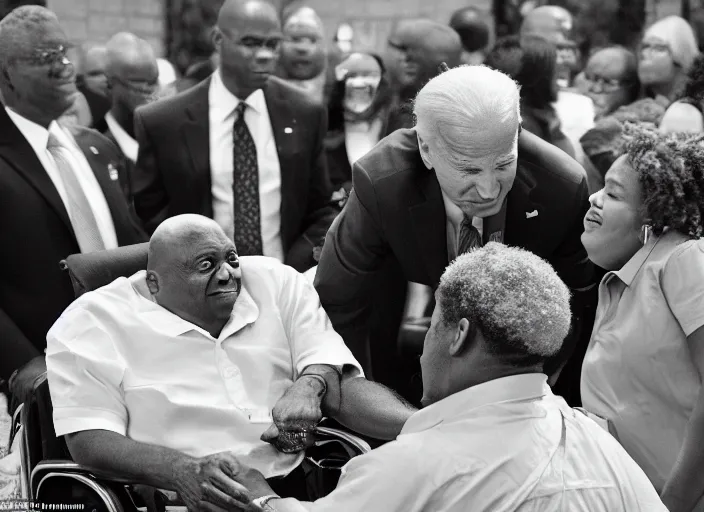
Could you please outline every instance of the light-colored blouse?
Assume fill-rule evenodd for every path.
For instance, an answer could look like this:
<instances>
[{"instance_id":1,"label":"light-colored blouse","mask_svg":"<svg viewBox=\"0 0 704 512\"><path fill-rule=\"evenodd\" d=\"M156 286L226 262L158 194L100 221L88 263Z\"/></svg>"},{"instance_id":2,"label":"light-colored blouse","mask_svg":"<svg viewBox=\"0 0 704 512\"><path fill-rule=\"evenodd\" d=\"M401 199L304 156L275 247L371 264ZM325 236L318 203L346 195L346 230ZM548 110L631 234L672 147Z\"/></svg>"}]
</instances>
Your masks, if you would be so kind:
<instances>
[{"instance_id":1,"label":"light-colored blouse","mask_svg":"<svg viewBox=\"0 0 704 512\"><path fill-rule=\"evenodd\" d=\"M682 446L686 427L701 389L701 379L686 338L704 325L704 239L692 239L674 231L653 238L630 259L621 270L607 273L600 284L598 305L592 337L583 364L581 382L581 394L584 408L611 421L621 444L646 473L657 490L661 491L669 476Z\"/></svg>"}]
</instances>

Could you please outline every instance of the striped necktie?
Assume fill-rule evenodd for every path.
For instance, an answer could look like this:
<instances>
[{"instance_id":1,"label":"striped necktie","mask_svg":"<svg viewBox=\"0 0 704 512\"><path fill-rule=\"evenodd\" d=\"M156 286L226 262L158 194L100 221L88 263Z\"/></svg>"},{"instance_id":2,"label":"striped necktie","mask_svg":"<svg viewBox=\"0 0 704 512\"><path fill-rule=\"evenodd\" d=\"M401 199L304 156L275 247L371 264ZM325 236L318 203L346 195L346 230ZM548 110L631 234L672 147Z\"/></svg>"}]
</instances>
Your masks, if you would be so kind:
<instances>
[{"instance_id":1,"label":"striped necktie","mask_svg":"<svg viewBox=\"0 0 704 512\"><path fill-rule=\"evenodd\" d=\"M68 202L68 214L75 233L78 244L82 253L105 250L105 245L99 230L96 218L71 162L70 155L55 134L49 133L47 149L53 158L64 186Z\"/></svg>"},{"instance_id":2,"label":"striped necktie","mask_svg":"<svg viewBox=\"0 0 704 512\"><path fill-rule=\"evenodd\" d=\"M458 256L475 249L482 247L482 241L481 236L477 228L472 225L472 220L468 217L465 216L461 224L458 251Z\"/></svg>"},{"instance_id":3,"label":"striped necktie","mask_svg":"<svg viewBox=\"0 0 704 512\"><path fill-rule=\"evenodd\" d=\"M233 183L234 205L234 242L240 256L263 254L263 245L261 233L261 223L257 150L252 136L245 122L244 114L247 104L241 101L236 108L236 117L233 129Z\"/></svg>"}]
</instances>

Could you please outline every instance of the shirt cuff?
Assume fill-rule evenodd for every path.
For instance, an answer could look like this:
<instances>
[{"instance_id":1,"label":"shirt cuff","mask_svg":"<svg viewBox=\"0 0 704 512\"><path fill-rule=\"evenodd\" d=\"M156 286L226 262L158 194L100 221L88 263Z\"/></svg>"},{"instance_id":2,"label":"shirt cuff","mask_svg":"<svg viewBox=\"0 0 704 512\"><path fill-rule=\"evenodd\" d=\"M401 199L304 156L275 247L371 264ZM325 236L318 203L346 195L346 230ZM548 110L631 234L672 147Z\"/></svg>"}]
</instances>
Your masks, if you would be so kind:
<instances>
[{"instance_id":1,"label":"shirt cuff","mask_svg":"<svg viewBox=\"0 0 704 512\"><path fill-rule=\"evenodd\" d=\"M55 408L53 412L55 433L57 437L77 432L92 430L108 430L126 436L126 422L122 416L112 411L104 409L78 408L76 407Z\"/></svg>"}]
</instances>

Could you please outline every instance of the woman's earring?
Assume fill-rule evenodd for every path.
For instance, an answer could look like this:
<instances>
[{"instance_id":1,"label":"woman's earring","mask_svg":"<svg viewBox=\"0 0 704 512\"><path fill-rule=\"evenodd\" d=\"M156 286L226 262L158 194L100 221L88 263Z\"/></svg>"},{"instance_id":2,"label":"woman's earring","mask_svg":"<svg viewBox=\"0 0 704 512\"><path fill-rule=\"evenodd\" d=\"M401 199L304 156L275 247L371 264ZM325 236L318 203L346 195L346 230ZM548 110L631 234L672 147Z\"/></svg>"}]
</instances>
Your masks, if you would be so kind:
<instances>
[{"instance_id":1,"label":"woman's earring","mask_svg":"<svg viewBox=\"0 0 704 512\"><path fill-rule=\"evenodd\" d=\"M640 239L643 245L647 244L651 234L652 228L649 224L644 224L641 228Z\"/></svg>"}]
</instances>

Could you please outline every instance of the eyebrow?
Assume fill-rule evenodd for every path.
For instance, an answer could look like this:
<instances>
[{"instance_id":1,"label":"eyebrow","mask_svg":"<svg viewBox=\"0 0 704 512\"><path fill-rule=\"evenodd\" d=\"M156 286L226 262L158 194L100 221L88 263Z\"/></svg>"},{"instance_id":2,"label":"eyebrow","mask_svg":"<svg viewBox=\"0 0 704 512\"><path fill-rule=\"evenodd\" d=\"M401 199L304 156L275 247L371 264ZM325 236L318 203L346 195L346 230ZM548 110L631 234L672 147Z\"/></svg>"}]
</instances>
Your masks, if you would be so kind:
<instances>
[{"instance_id":1,"label":"eyebrow","mask_svg":"<svg viewBox=\"0 0 704 512\"><path fill-rule=\"evenodd\" d=\"M620 182L613 178L610 177L605 180L605 185L607 184L618 187L619 188L624 189L624 187Z\"/></svg>"}]
</instances>

